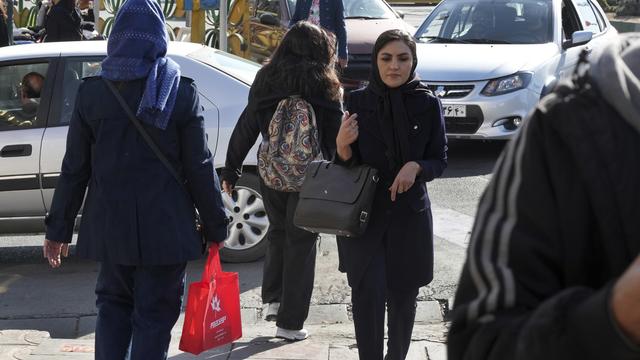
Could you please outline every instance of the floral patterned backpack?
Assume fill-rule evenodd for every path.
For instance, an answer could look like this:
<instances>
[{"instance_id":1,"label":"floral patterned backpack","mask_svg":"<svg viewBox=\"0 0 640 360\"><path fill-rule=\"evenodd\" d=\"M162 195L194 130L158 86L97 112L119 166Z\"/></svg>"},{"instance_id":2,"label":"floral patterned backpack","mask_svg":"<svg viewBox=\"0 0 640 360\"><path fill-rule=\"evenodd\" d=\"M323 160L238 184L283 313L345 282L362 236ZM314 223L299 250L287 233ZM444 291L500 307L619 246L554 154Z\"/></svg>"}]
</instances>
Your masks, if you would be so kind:
<instances>
[{"instance_id":1,"label":"floral patterned backpack","mask_svg":"<svg viewBox=\"0 0 640 360\"><path fill-rule=\"evenodd\" d=\"M322 160L322 154L319 141L318 129L313 108L310 103L298 96L290 96L280 101L270 121L267 136L263 138L258 153L258 162L259 174L267 186L278 191L289 192L299 192L305 177L306 168L313 160Z\"/></svg>"}]
</instances>

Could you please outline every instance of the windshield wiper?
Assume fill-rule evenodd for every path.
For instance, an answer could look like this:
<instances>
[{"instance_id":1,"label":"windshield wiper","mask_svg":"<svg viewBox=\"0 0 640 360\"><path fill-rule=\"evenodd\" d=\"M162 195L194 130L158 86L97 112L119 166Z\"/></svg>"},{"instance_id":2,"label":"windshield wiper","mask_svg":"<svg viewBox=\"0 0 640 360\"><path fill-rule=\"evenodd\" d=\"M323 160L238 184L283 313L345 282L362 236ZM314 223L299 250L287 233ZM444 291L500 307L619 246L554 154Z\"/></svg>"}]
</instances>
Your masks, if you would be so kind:
<instances>
[{"instance_id":1,"label":"windshield wiper","mask_svg":"<svg viewBox=\"0 0 640 360\"><path fill-rule=\"evenodd\" d=\"M380 17L362 16L348 16L344 18L347 19L363 19L367 20L374 19L384 19L384 17Z\"/></svg>"},{"instance_id":2,"label":"windshield wiper","mask_svg":"<svg viewBox=\"0 0 640 360\"><path fill-rule=\"evenodd\" d=\"M482 44L511 44L511 42L503 40L492 39L478 38L476 39L465 39L465 41L469 43Z\"/></svg>"},{"instance_id":3,"label":"windshield wiper","mask_svg":"<svg viewBox=\"0 0 640 360\"><path fill-rule=\"evenodd\" d=\"M427 39L432 43L466 43L469 42L465 40L448 38L436 36L422 36L418 39L420 40Z\"/></svg>"}]
</instances>

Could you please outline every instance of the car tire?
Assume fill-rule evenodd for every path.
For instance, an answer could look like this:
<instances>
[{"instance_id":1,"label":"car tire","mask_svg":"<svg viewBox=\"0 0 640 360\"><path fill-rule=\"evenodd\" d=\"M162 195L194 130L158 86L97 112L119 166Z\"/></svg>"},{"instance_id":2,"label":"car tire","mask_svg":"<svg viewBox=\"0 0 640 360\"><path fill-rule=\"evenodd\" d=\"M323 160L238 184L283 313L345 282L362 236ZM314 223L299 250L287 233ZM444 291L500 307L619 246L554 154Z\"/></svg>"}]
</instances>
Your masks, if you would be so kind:
<instances>
[{"instance_id":1,"label":"car tire","mask_svg":"<svg viewBox=\"0 0 640 360\"><path fill-rule=\"evenodd\" d=\"M227 214L231 220L229 227L229 236L225 242L225 246L220 252L222 262L239 263L256 261L264 256L268 244L267 235L269 227L269 223L262 199L258 175L247 172L242 175L237 183L231 196L223 193L223 200Z\"/></svg>"}]
</instances>

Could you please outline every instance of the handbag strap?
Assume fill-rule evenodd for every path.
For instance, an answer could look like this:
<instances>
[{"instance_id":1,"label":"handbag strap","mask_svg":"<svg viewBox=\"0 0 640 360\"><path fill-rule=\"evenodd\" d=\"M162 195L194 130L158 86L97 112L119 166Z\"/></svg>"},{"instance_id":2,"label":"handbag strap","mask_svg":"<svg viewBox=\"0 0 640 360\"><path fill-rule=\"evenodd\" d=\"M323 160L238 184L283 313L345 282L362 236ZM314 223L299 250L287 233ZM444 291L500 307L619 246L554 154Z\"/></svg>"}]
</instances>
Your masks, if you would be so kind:
<instances>
[{"instance_id":1,"label":"handbag strap","mask_svg":"<svg viewBox=\"0 0 640 360\"><path fill-rule=\"evenodd\" d=\"M109 79L102 78L116 98L130 120L134 125L139 133L157 157L169 171L176 180L191 198L191 194L186 187L186 182L162 152L144 128L113 83Z\"/></svg>"}]
</instances>

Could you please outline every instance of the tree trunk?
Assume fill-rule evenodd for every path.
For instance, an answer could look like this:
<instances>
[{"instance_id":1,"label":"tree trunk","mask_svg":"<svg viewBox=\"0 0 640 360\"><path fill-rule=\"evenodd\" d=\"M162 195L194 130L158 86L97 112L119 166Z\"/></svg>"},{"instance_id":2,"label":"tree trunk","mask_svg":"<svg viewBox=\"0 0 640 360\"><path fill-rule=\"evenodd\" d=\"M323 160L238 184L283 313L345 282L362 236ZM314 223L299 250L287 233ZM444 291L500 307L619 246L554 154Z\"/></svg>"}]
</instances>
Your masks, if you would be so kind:
<instances>
[{"instance_id":1,"label":"tree trunk","mask_svg":"<svg viewBox=\"0 0 640 360\"><path fill-rule=\"evenodd\" d=\"M640 16L640 0L620 0L618 10L617 8L616 14L619 16Z\"/></svg>"}]
</instances>

